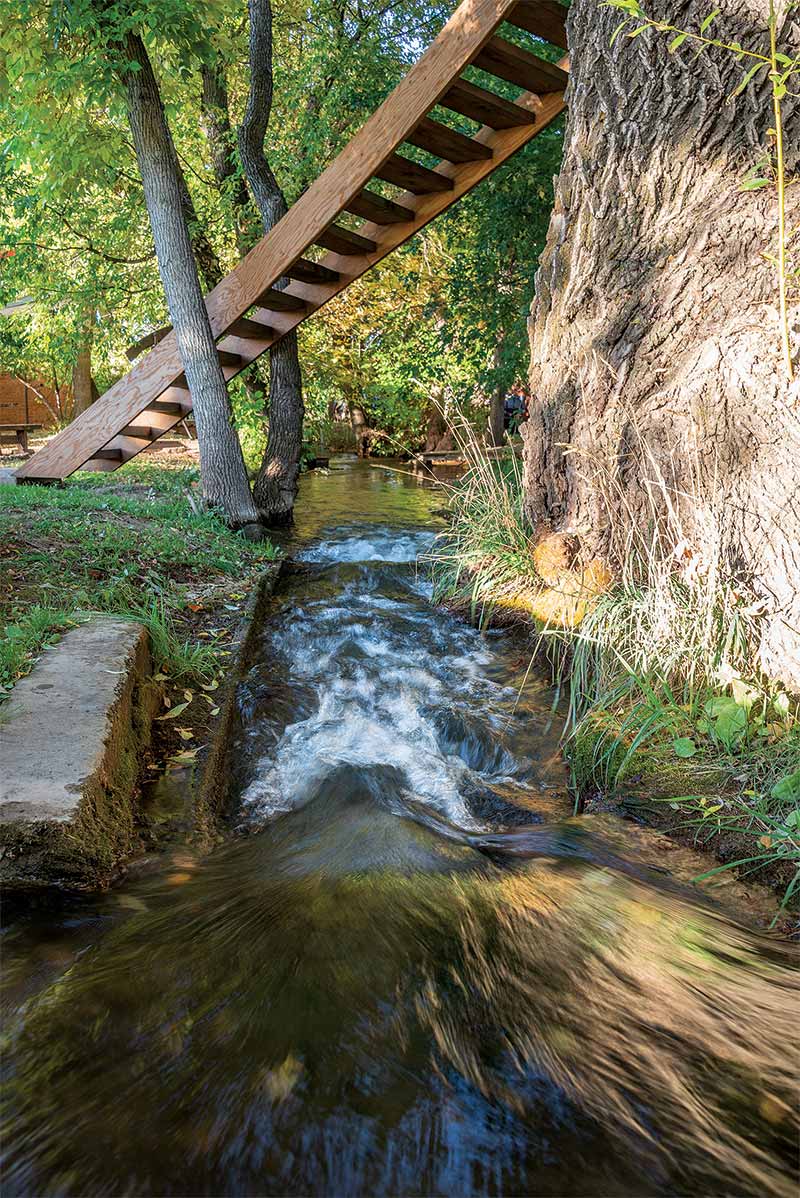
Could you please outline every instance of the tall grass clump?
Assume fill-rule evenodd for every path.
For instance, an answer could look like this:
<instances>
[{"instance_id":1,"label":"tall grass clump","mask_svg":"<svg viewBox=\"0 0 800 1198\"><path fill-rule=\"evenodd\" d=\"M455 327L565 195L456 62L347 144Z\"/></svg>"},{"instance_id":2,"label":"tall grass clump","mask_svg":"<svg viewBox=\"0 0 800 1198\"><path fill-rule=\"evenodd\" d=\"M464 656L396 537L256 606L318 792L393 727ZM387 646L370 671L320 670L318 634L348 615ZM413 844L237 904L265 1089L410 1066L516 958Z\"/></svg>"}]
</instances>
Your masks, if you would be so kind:
<instances>
[{"instance_id":1,"label":"tall grass clump","mask_svg":"<svg viewBox=\"0 0 800 1198\"><path fill-rule=\"evenodd\" d=\"M517 590L521 584L527 587L536 585L536 573L533 564L534 539L524 515L521 461L511 450L501 456L488 456L469 425L465 422L452 426L458 446L469 465L459 484L447 486L449 514L448 528L439 538L428 560L433 578L435 598L439 601L455 599L468 603L482 625L489 620L493 609L502 597Z\"/></svg>"},{"instance_id":2,"label":"tall grass clump","mask_svg":"<svg viewBox=\"0 0 800 1198\"><path fill-rule=\"evenodd\" d=\"M715 496L672 488L646 444L639 445L646 478L632 495L612 475L587 461L584 466L603 513L602 553L609 566L608 584L585 597L575 620L536 619L540 610L558 611L558 603L543 604L536 596L573 593L587 569L578 559L556 579L537 572L537 537L525 518L521 470L517 460L489 461L474 438L467 446L470 467L462 483L450 489L450 522L431 557L438 596L472 600L483 621L511 594L527 596L537 650L546 649L566 698L564 745L579 802L593 794L618 795L666 812L702 840L715 836L730 859L725 866L776 867L789 897L800 888L800 737L797 701L763 675L758 662L765 605L730 564L727 547L734 541L727 511Z\"/></svg>"}]
</instances>

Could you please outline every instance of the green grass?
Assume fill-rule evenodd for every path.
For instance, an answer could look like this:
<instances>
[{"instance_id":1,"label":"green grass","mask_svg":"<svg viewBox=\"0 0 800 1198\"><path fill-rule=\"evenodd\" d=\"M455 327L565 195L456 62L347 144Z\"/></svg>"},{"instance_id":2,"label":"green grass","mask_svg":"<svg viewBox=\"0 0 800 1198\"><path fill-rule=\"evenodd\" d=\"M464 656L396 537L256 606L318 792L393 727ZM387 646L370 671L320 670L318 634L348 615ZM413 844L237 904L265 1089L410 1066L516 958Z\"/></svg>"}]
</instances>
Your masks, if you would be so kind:
<instances>
[{"instance_id":1,"label":"green grass","mask_svg":"<svg viewBox=\"0 0 800 1198\"><path fill-rule=\"evenodd\" d=\"M193 640L186 619L186 589L228 579L239 579L279 554L269 542L252 543L231 532L214 514L194 510L190 489L197 472L146 463L136 469L124 468L113 476L80 474L65 487L0 486L0 543L4 569L0 606L5 627L0 642L0 686L6 691L56 635L94 610L143 621L149 628L157 659L175 676L205 680L213 674L213 649ZM136 484L129 494L118 492L126 483Z\"/></svg>"}]
</instances>

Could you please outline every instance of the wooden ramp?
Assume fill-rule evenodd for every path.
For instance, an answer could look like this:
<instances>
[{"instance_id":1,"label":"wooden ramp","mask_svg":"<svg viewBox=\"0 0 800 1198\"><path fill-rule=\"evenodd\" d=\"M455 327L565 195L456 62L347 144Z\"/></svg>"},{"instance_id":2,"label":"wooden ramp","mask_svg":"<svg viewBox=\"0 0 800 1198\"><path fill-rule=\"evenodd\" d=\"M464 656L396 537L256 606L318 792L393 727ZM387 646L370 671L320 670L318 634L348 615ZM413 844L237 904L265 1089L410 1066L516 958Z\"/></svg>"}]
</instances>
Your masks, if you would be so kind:
<instances>
[{"instance_id":1,"label":"wooden ramp","mask_svg":"<svg viewBox=\"0 0 800 1198\"><path fill-rule=\"evenodd\" d=\"M565 8L554 0L464 0L425 54L331 164L279 222L205 298L225 378L232 379L271 346L475 186L563 112L567 59L555 65L496 34L504 21L565 50ZM140 452L191 412L192 405L174 332L162 330L143 341L156 344L104 395L17 471L18 480L59 481L79 469L111 471ZM513 102L462 77L469 65L523 89ZM437 118L436 107L467 118L479 126L470 136L453 130ZM425 166L397 151L405 144L427 152L433 165ZM368 185L376 179L395 186L394 199L375 193ZM338 224L343 212L362 221ZM290 279L285 290L274 289L281 277Z\"/></svg>"}]
</instances>

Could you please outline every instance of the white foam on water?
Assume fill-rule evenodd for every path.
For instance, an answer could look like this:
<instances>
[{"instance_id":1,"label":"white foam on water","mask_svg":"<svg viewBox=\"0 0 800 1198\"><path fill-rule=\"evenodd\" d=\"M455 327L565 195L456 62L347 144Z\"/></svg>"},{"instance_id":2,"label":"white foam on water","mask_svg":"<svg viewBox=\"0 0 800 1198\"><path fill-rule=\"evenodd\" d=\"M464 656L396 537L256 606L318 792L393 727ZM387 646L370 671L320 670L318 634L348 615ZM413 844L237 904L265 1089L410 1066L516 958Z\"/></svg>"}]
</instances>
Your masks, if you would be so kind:
<instances>
[{"instance_id":1,"label":"white foam on water","mask_svg":"<svg viewBox=\"0 0 800 1198\"><path fill-rule=\"evenodd\" d=\"M460 707L465 697L496 727L515 694L486 675L493 658L484 638L473 629L428 607L410 568L389 574L389 596L376 590L387 585L387 572L375 569L345 582L336 596L302 602L271 632L271 651L284 663L287 675L312 685L318 696L314 713L285 727L257 765L256 774L241 797L246 822L259 824L282 812L301 807L324 787L324 779L344 764L355 767L392 766L403 773L405 788L456 825L478 828L462 794L468 782L482 782L459 755L442 748L432 712L451 706ZM400 535L377 527L371 534L320 542L304 555L307 561L411 563L431 533Z\"/></svg>"},{"instance_id":2,"label":"white foam on water","mask_svg":"<svg viewBox=\"0 0 800 1198\"><path fill-rule=\"evenodd\" d=\"M430 548L436 535L428 531L401 534L379 527L373 530L360 531L334 538L322 540L302 551L298 556L299 560L318 563L373 562L413 563L421 553Z\"/></svg>"}]
</instances>

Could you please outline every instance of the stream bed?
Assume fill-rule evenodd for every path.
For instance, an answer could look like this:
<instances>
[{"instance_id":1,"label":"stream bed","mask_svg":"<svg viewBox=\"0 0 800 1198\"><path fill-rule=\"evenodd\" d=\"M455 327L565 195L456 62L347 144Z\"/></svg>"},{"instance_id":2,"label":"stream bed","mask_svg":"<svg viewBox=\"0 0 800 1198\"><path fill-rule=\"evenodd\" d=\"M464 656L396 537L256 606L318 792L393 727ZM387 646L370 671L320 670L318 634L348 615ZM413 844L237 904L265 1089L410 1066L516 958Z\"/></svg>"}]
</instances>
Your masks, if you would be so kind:
<instances>
[{"instance_id":1,"label":"stream bed","mask_svg":"<svg viewBox=\"0 0 800 1198\"><path fill-rule=\"evenodd\" d=\"M42 1198L112 1195L540 1196L795 1195L797 1191L798 956L795 947L757 929L747 893L731 879L706 892L690 882L706 862L653 832L607 814L573 818L558 744L561 727L548 677L530 669L524 644L503 633L480 633L430 603L430 585L415 559L430 550L443 497L413 480L359 463L335 463L330 473L304 477L291 549L296 561L274 599L253 664L239 687L227 841L205 856L188 847L170 853L159 869L102 895L15 911L3 930L3 1194Z\"/></svg>"}]
</instances>

